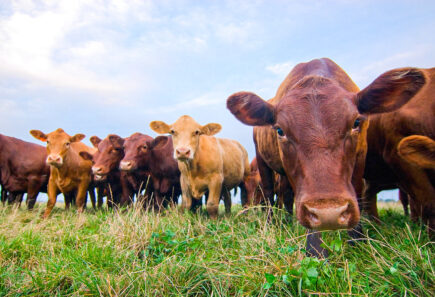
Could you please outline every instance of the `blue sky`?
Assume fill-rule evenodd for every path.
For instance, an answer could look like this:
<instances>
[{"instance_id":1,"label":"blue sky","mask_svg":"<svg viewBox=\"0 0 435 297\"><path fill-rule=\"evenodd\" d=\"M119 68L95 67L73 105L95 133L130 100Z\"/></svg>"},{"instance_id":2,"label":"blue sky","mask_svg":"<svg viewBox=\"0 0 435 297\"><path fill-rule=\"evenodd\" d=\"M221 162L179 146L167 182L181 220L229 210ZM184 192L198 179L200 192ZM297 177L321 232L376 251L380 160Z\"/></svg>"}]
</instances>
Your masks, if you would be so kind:
<instances>
[{"instance_id":1,"label":"blue sky","mask_svg":"<svg viewBox=\"0 0 435 297\"><path fill-rule=\"evenodd\" d=\"M411 66L427 68L435 66L435 1L355 1L351 0L319 1L154 1L113 0L101 1L73 0L7 1L0 1L0 133L35 142L28 131L37 128L47 133L61 127L70 134L83 133L87 136L85 143L93 134L102 138L111 132L126 137L137 131L155 136L148 125L151 120L162 120L171 123L184 113L193 116L199 123L218 122L224 127L219 136L239 140L247 149L251 159L254 155L251 128L241 124L225 108L226 97L240 90L253 91L265 99L273 97L280 83L295 64L322 57L329 57L339 64L362 89L381 73L396 67Z\"/></svg>"}]
</instances>

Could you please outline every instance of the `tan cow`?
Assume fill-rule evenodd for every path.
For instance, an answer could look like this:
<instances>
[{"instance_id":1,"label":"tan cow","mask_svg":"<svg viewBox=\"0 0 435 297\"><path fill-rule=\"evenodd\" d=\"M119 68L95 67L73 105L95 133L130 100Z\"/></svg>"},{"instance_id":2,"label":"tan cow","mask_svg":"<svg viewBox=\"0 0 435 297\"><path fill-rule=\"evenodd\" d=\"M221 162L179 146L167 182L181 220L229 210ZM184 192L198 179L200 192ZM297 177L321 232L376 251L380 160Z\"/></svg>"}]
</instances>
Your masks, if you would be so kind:
<instances>
[{"instance_id":1,"label":"tan cow","mask_svg":"<svg viewBox=\"0 0 435 297\"><path fill-rule=\"evenodd\" d=\"M58 193L61 192L67 197L76 191L76 204L78 208L78 212L82 212L84 207L88 188L91 182L91 173L92 161L83 159L78 153L84 151L94 154L96 149L90 148L80 141L86 136L82 134L77 134L73 136L69 136L64 130L60 128L48 134L45 134L38 130L31 130L30 133L37 139L47 143L47 150L48 156L46 161L50 168L50 176L47 189L48 199L47 207L42 217L47 218L50 214L56 202Z\"/></svg>"},{"instance_id":2,"label":"tan cow","mask_svg":"<svg viewBox=\"0 0 435 297\"><path fill-rule=\"evenodd\" d=\"M231 198L229 192L232 188L239 186L244 187L243 180L249 174L250 166L247 153L244 147L238 142L233 140L217 138L213 136L221 130L221 125L214 123L210 123L201 127L191 116L183 115L174 124L169 125L161 121L154 121L150 123L150 127L156 132L162 134L168 133L172 135L174 148L174 158L178 159L178 164L181 174L180 180L182 191L182 209L190 209L192 202L192 198L199 199L209 190L209 197L207 203L207 210L211 218L217 218L218 214L218 207L221 194L224 197L225 209L228 214L231 210Z\"/></svg>"},{"instance_id":3,"label":"tan cow","mask_svg":"<svg viewBox=\"0 0 435 297\"><path fill-rule=\"evenodd\" d=\"M404 138L399 142L398 147L398 152L401 157L409 162L424 168L430 169L431 168L435 168L435 141L429 137L418 135L413 135Z\"/></svg>"}]
</instances>

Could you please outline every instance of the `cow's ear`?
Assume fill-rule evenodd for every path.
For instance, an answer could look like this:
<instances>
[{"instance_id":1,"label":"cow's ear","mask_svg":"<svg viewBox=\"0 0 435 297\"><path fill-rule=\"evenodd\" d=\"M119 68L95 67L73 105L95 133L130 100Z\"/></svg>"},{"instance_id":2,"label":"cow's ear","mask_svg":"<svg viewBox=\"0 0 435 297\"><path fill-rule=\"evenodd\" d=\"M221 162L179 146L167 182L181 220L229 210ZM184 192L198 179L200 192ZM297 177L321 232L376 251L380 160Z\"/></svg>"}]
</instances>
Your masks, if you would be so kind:
<instances>
[{"instance_id":1,"label":"cow's ear","mask_svg":"<svg viewBox=\"0 0 435 297\"><path fill-rule=\"evenodd\" d=\"M89 160L91 161L93 160L93 156L89 153L85 151L81 151L80 153L79 151L79 155L85 160Z\"/></svg>"},{"instance_id":2,"label":"cow's ear","mask_svg":"<svg viewBox=\"0 0 435 297\"><path fill-rule=\"evenodd\" d=\"M370 114L388 112L398 109L409 101L422 87L426 81L424 74L421 70L414 68L402 68L389 71L376 78L371 84L357 94L356 98L356 102L359 112L363 114Z\"/></svg>"},{"instance_id":3,"label":"cow's ear","mask_svg":"<svg viewBox=\"0 0 435 297\"><path fill-rule=\"evenodd\" d=\"M115 134L110 134L108 137L108 138L112 145L116 148L122 148L125 140L119 136Z\"/></svg>"},{"instance_id":4,"label":"cow's ear","mask_svg":"<svg viewBox=\"0 0 435 297\"><path fill-rule=\"evenodd\" d=\"M30 133L33 137L41 141L46 142L48 137L46 137L48 136L41 131L39 130L31 130Z\"/></svg>"},{"instance_id":5,"label":"cow's ear","mask_svg":"<svg viewBox=\"0 0 435 297\"><path fill-rule=\"evenodd\" d=\"M149 145L149 148L152 149L159 149L166 145L168 143L169 137L165 136L159 136L154 139L153 139Z\"/></svg>"},{"instance_id":6,"label":"cow's ear","mask_svg":"<svg viewBox=\"0 0 435 297\"><path fill-rule=\"evenodd\" d=\"M426 168L435 168L435 141L428 137L418 135L414 135L403 138L398 145L398 152L401 157L407 161L415 164L421 167Z\"/></svg>"},{"instance_id":7,"label":"cow's ear","mask_svg":"<svg viewBox=\"0 0 435 297\"><path fill-rule=\"evenodd\" d=\"M222 128L220 124L214 123L210 123L201 127L201 133L206 135L211 136L217 134L221 129Z\"/></svg>"},{"instance_id":8,"label":"cow's ear","mask_svg":"<svg viewBox=\"0 0 435 297\"><path fill-rule=\"evenodd\" d=\"M253 93L247 92L239 92L230 96L227 100L227 107L234 116L243 123L248 125L255 126L271 125L275 123L275 110L274 106L265 101L257 95Z\"/></svg>"},{"instance_id":9,"label":"cow's ear","mask_svg":"<svg viewBox=\"0 0 435 297\"><path fill-rule=\"evenodd\" d=\"M166 122L160 121L152 121L150 124L150 128L157 133L161 134L165 134L170 133L170 126L165 123Z\"/></svg>"},{"instance_id":10,"label":"cow's ear","mask_svg":"<svg viewBox=\"0 0 435 297\"><path fill-rule=\"evenodd\" d=\"M78 142L84 139L85 137L85 135L83 134L77 134L73 136L70 139L71 142Z\"/></svg>"},{"instance_id":11,"label":"cow's ear","mask_svg":"<svg viewBox=\"0 0 435 297\"><path fill-rule=\"evenodd\" d=\"M92 136L91 138L90 136L90 141L95 148L98 148L99 143L102 141L98 136Z\"/></svg>"}]
</instances>

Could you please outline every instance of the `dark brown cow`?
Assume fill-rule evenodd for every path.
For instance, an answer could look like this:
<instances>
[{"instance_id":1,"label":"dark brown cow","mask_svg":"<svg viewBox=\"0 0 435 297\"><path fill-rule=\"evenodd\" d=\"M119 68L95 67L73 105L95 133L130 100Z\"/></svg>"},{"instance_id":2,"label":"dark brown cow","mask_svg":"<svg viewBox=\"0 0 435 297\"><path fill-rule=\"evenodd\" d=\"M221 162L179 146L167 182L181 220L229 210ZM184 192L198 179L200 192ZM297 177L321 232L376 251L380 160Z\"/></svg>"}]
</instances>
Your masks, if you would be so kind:
<instances>
[{"instance_id":1,"label":"dark brown cow","mask_svg":"<svg viewBox=\"0 0 435 297\"><path fill-rule=\"evenodd\" d=\"M377 163L382 163L394 176L397 183L410 196L411 218L421 218L428 226L431 237L435 237L435 183L435 169L427 168L408 161L407 156L399 154L399 145L404 138L411 137L411 146L414 152L424 152L425 148L418 145L419 141L415 142L415 138L425 137L431 139L435 139L435 68L429 69L416 69L423 77L425 83L420 92L401 108L391 113L370 116L370 126L368 132L368 144L367 167L376 168ZM365 173L365 177L369 184L378 183L380 177L374 169Z\"/></svg>"},{"instance_id":2,"label":"dark brown cow","mask_svg":"<svg viewBox=\"0 0 435 297\"><path fill-rule=\"evenodd\" d=\"M155 138L139 133L135 133L124 142L125 156L120 164L120 169L132 172L139 170L147 173L150 177L149 181L153 192L153 205L156 210L160 210L162 206L166 206L170 202L177 204L178 198L181 193L180 180L180 173L177 162L173 157L173 146L171 137L161 136Z\"/></svg>"},{"instance_id":3,"label":"dark brown cow","mask_svg":"<svg viewBox=\"0 0 435 297\"><path fill-rule=\"evenodd\" d=\"M256 148L256 155L266 197L271 200L273 195L273 171L286 176L295 192L296 212L298 221L306 228L316 230L357 228L350 233L352 237L360 237L361 230L359 226L360 212L357 198L362 197L364 164L366 149L367 114L391 111L403 105L420 90L425 81L424 75L420 70L412 68L397 69L384 73L365 89L361 91L341 68L329 59L325 58L299 64L291 71L279 88L275 97L267 102L253 93L241 92L231 95L227 101L227 107L243 123L254 126L254 140ZM326 255L326 251L320 247L320 236L318 232L310 234L307 241L309 254Z\"/></svg>"},{"instance_id":4,"label":"dark brown cow","mask_svg":"<svg viewBox=\"0 0 435 297\"><path fill-rule=\"evenodd\" d=\"M27 200L28 208L31 209L34 207L39 192L46 192L47 185L50 172L49 166L45 162L47 155L46 149L42 146L11 137L0 134L0 182L2 185L2 190L9 192L11 197L15 197L19 194L27 193ZM7 197L2 195L3 200ZM1 194L7 194L5 192Z\"/></svg>"},{"instance_id":5,"label":"dark brown cow","mask_svg":"<svg viewBox=\"0 0 435 297\"><path fill-rule=\"evenodd\" d=\"M93 161L92 172L93 172L94 182L98 187L98 207L101 207L103 203L103 196L107 196L107 206L112 207L114 203L119 204L121 200L122 192L123 192L122 187L121 178L126 178L127 173L120 171L119 166L120 162L124 156L124 149L123 147L124 139L116 135L110 134L103 140L96 136L91 136L90 141L97 150L93 156L86 152L80 152L80 155L84 158Z\"/></svg>"},{"instance_id":6,"label":"dark brown cow","mask_svg":"<svg viewBox=\"0 0 435 297\"><path fill-rule=\"evenodd\" d=\"M64 130L60 128L50 133L46 134L38 130L31 130L30 133L37 139L47 143L47 151L48 155L46 161L50 166L50 177L48 183L48 200L47 207L42 217L47 218L50 214L56 202L58 193L61 192L65 195L65 200L69 200L72 194L76 196L76 203L79 213L83 211L86 202L87 192L92 180L91 173L92 162L84 159L78 154L82 151L86 151L92 155L96 150L80 142L86 135L78 134L71 136L64 132ZM95 202L93 196L93 207Z\"/></svg>"},{"instance_id":7,"label":"dark brown cow","mask_svg":"<svg viewBox=\"0 0 435 297\"><path fill-rule=\"evenodd\" d=\"M254 157L250 165L251 170L249 175L245 178L244 182L246 189L248 198L246 204L249 205L258 205L266 203L264 197L263 188L256 158ZM285 206L290 215L293 213L293 193L291 189L286 182L287 178L286 177L282 178L280 174L274 173L274 193L277 197L275 204L279 208ZM284 199L285 196L288 199Z\"/></svg>"}]
</instances>

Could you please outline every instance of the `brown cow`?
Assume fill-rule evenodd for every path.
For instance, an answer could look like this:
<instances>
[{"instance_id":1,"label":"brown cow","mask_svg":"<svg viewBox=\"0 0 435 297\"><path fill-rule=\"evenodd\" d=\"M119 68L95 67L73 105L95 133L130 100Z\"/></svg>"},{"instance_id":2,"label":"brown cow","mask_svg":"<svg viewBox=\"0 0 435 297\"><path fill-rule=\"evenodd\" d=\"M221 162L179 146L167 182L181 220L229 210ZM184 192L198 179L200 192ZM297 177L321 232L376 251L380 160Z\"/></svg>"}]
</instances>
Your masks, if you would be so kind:
<instances>
[{"instance_id":1,"label":"brown cow","mask_svg":"<svg viewBox=\"0 0 435 297\"><path fill-rule=\"evenodd\" d=\"M84 210L87 192L92 179L91 172L92 162L84 159L80 157L79 152L86 151L92 155L96 149L90 148L80 141L86 136L82 134L78 134L71 136L64 132L64 130L60 128L48 134L45 134L38 130L31 130L30 132L35 138L47 143L47 151L48 155L46 161L50 166L50 177L48 183L48 198L47 207L42 217L47 218L55 205L58 193L62 192L67 200L71 195L71 193L76 193L76 203L79 213Z\"/></svg>"},{"instance_id":2,"label":"brown cow","mask_svg":"<svg viewBox=\"0 0 435 297\"><path fill-rule=\"evenodd\" d=\"M269 202L264 200L264 195L263 188L256 158L254 157L250 165L250 174L245 178L244 183L246 188L247 194L247 205L258 205ZM293 214L293 193L291 189L286 182L287 178L275 173L274 176L274 193L277 197L275 204L279 208L285 206L289 214ZM284 199L285 196L288 199ZM242 203L243 206L243 200Z\"/></svg>"},{"instance_id":3,"label":"brown cow","mask_svg":"<svg viewBox=\"0 0 435 297\"><path fill-rule=\"evenodd\" d=\"M136 133L124 144L125 148L125 155L120 165L123 170L134 171L140 170L147 173L150 178L149 182L152 190L152 202L150 202L156 211L160 211L162 207L166 207L170 203L176 204L181 193L180 182L180 173L177 162L173 158L173 146L171 137L161 136L154 139L146 135Z\"/></svg>"},{"instance_id":4,"label":"brown cow","mask_svg":"<svg viewBox=\"0 0 435 297\"><path fill-rule=\"evenodd\" d=\"M181 175L180 180L182 191L182 209L190 209L192 205L192 198L199 200L208 191L207 210L210 217L216 219L218 215L218 209L220 198L223 194L226 213L230 213L231 209L231 197L229 191L238 186L243 188L243 179L248 175L250 170L248 156L246 150L237 141L217 138L212 136L219 132L222 127L218 124L212 123L202 126L189 116L185 115L179 118L174 124L170 125L160 121L154 121L150 123L150 127L156 132L162 134L168 133L172 135L174 152L174 156L177 160ZM247 198L243 196L242 201ZM246 194L246 190L241 192Z\"/></svg>"},{"instance_id":5,"label":"brown cow","mask_svg":"<svg viewBox=\"0 0 435 297\"><path fill-rule=\"evenodd\" d=\"M124 156L124 149L123 147L124 139L114 134L110 134L103 140L96 136L92 136L90 140L93 146L98 150L92 155L87 152L80 152L80 155L85 159L93 161L92 171L94 179L94 183L98 186L98 207L101 207L103 203L103 196L107 196L107 206L111 208L115 204L119 205L122 193L123 192L121 179L126 177L127 173L120 171L119 166L120 162Z\"/></svg>"},{"instance_id":6,"label":"brown cow","mask_svg":"<svg viewBox=\"0 0 435 297\"><path fill-rule=\"evenodd\" d=\"M363 176L366 150L366 133L368 122L366 114L388 112L400 107L419 91L425 80L422 72L412 68L396 69L383 74L365 89L361 91L341 68L329 59L323 58L299 64L291 71L279 88L275 97L266 102L257 95L247 92L238 92L227 99L227 107L243 123L254 126L254 139L257 155L257 160L264 188L265 196L272 200L273 192L273 171L286 176L295 192L296 212L298 221L307 228L313 230L354 229L350 234L353 238L361 236L359 201L363 188ZM309 233L307 244L307 250L310 255L326 256L327 251L320 247L320 233Z\"/></svg>"},{"instance_id":7,"label":"brown cow","mask_svg":"<svg viewBox=\"0 0 435 297\"><path fill-rule=\"evenodd\" d=\"M9 191L9 196L14 198L19 194L27 193L27 203L29 210L34 207L39 192L45 192L47 186L50 168L45 162L47 156L46 149L42 146L11 137L0 134L0 181L3 191ZM6 195L3 197L6 192L2 192L2 199L6 200Z\"/></svg>"},{"instance_id":8,"label":"brown cow","mask_svg":"<svg viewBox=\"0 0 435 297\"><path fill-rule=\"evenodd\" d=\"M411 151L422 152L415 155L424 155L426 150L420 143L419 138L426 136L429 142L435 138L435 68L429 69L414 69L422 74L424 85L418 93L406 104L401 108L393 112L371 116L368 132L368 150L366 166L376 168L381 164L390 171L399 187L409 194L411 213L411 218L415 219L420 218L426 223L431 237L435 237L435 182L435 170L420 166L408 161ZM385 177L379 175L376 170L368 170L364 176L369 185L379 183L379 179ZM411 140L410 144L412 149L399 154L399 147L402 140L402 145ZM403 151L406 146L402 146Z\"/></svg>"}]
</instances>

